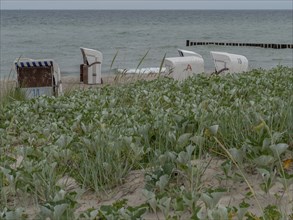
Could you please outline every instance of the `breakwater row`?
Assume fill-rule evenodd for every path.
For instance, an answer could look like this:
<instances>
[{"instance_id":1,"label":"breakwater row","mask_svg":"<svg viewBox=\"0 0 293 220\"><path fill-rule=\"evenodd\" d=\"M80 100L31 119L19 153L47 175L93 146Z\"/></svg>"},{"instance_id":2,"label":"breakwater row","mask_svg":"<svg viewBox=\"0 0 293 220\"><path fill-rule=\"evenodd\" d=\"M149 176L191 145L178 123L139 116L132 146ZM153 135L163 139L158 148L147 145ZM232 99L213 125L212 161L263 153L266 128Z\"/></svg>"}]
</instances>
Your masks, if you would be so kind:
<instances>
[{"instance_id":1,"label":"breakwater row","mask_svg":"<svg viewBox=\"0 0 293 220\"><path fill-rule=\"evenodd\" d=\"M268 43L244 43L226 42L201 42L186 40L186 46L189 47L187 46L205 45L212 45L229 46L233 46L256 47L269 48L276 49L293 49L293 44L286 44Z\"/></svg>"}]
</instances>

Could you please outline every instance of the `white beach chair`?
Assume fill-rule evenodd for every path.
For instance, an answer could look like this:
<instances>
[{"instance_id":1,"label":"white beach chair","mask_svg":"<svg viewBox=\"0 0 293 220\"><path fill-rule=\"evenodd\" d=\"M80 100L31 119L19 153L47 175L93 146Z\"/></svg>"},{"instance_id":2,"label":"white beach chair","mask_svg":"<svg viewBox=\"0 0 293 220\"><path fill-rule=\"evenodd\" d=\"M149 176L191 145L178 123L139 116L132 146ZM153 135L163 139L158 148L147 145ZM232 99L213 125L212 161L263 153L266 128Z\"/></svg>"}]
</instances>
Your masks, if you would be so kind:
<instances>
[{"instance_id":1,"label":"white beach chair","mask_svg":"<svg viewBox=\"0 0 293 220\"><path fill-rule=\"evenodd\" d=\"M32 98L40 96L40 95L57 96L62 94L62 86L60 69L58 65L54 60L50 59L38 59L38 60L26 58L15 59L14 64L15 70L17 73L17 79L19 88L24 91L27 98Z\"/></svg>"},{"instance_id":2,"label":"white beach chair","mask_svg":"<svg viewBox=\"0 0 293 220\"><path fill-rule=\"evenodd\" d=\"M80 65L80 81L83 82L87 84L101 84L103 83L101 75L101 67L103 59L103 54L99 51L87 48L81 48L80 47L83 58L83 64Z\"/></svg>"},{"instance_id":3,"label":"white beach chair","mask_svg":"<svg viewBox=\"0 0 293 220\"><path fill-rule=\"evenodd\" d=\"M195 52L186 50L178 49L178 50L180 57L184 57L193 56L201 58L203 58L201 55Z\"/></svg>"},{"instance_id":4,"label":"white beach chair","mask_svg":"<svg viewBox=\"0 0 293 220\"><path fill-rule=\"evenodd\" d=\"M204 62L203 58L196 56L189 56L185 57L178 57L166 58L165 60L166 74L177 80L184 80L189 77L194 75L195 74L199 74L204 72Z\"/></svg>"},{"instance_id":5,"label":"white beach chair","mask_svg":"<svg viewBox=\"0 0 293 220\"><path fill-rule=\"evenodd\" d=\"M246 72L248 69L248 61L246 57L241 55L228 53L224 52L220 52L210 51L211 55L214 61L216 74L225 73L239 73Z\"/></svg>"}]
</instances>

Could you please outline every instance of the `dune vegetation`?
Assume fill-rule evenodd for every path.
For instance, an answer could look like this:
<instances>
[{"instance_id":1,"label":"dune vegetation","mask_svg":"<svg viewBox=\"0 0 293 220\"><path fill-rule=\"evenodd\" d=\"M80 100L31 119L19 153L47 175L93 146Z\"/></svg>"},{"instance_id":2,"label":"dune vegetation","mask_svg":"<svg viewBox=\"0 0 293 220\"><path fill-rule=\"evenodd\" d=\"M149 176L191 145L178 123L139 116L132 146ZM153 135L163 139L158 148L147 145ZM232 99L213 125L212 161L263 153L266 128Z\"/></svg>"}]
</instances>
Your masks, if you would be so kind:
<instances>
[{"instance_id":1,"label":"dune vegetation","mask_svg":"<svg viewBox=\"0 0 293 220\"><path fill-rule=\"evenodd\" d=\"M49 219L188 219L293 219L293 205L293 68L279 66L270 70L257 69L243 74L220 76L215 75L211 76L199 75L180 82L164 77L149 81L142 80L122 85L118 84L84 90L71 91L69 95L57 97L41 97L29 100L10 99L0 105L0 219L24 219L28 218ZM127 199L121 199L107 205L102 204L85 210L80 210L80 200L86 192L90 192L98 198L125 183L126 176L133 171L143 171L143 186L141 190L144 200L133 205L128 203ZM210 168L212 164L217 173L208 181ZM238 201L232 198L236 190L241 188ZM72 187L65 181L70 179Z\"/></svg>"}]
</instances>

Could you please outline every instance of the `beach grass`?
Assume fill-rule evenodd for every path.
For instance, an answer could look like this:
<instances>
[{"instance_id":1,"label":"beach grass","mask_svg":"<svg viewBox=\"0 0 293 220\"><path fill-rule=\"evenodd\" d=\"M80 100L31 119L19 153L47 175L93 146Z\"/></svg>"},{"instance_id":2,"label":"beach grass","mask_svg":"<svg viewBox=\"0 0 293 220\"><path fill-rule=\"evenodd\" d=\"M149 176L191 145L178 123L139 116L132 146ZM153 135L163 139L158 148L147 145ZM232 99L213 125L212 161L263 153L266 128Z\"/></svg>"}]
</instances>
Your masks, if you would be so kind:
<instances>
[{"instance_id":1,"label":"beach grass","mask_svg":"<svg viewBox=\"0 0 293 220\"><path fill-rule=\"evenodd\" d=\"M15 101L11 99L0 108L0 149L1 153L0 172L0 217L4 219L8 216L27 217L27 212L21 208L35 207L34 215L40 218L61 219L77 218L90 219L96 218L107 219L134 219L150 215L155 218L172 219L190 218L199 219L289 219L292 214L292 198L293 170L291 165L293 141L293 81L292 68L279 66L270 70L257 69L246 73L221 76L198 75L181 82L158 75L155 80L129 80L119 83L128 76L122 74L111 84L96 88L71 90L67 96L53 97L42 96L31 100ZM144 184L142 192L145 199L136 206L129 205L126 200L117 200L113 203L78 212L78 199L86 192L90 192L98 197L105 193L109 195L113 189L125 183L127 175L136 169L144 172ZM232 195L237 191L233 185L243 187L240 201L228 203L222 202L228 197L232 201ZM71 180L72 188L65 184L60 184L65 178ZM209 183L211 167L217 171ZM283 194L273 190L277 185Z\"/></svg>"},{"instance_id":2,"label":"beach grass","mask_svg":"<svg viewBox=\"0 0 293 220\"><path fill-rule=\"evenodd\" d=\"M15 79L12 76L11 71L7 78L0 79L0 106L3 106L9 104L10 102L17 101L24 101L25 99L25 94L21 90L17 88L17 83Z\"/></svg>"}]
</instances>

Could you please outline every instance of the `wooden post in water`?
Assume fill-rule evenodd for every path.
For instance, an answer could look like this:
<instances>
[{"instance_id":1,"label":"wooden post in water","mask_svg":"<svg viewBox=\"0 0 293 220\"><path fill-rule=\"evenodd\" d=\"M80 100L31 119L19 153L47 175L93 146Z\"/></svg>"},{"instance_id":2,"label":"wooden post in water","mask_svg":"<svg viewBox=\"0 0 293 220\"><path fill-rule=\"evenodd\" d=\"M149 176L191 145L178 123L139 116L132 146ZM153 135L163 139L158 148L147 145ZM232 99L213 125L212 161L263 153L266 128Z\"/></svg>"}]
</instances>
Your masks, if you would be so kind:
<instances>
[{"instance_id":1,"label":"wooden post in water","mask_svg":"<svg viewBox=\"0 0 293 220\"><path fill-rule=\"evenodd\" d=\"M293 44L279 44L273 43L275 44L269 43L244 43L226 42L201 42L186 40L186 47L190 46L203 45L213 45L230 46L239 46L244 47L242 46L253 47L269 48L276 49L293 49Z\"/></svg>"}]
</instances>

